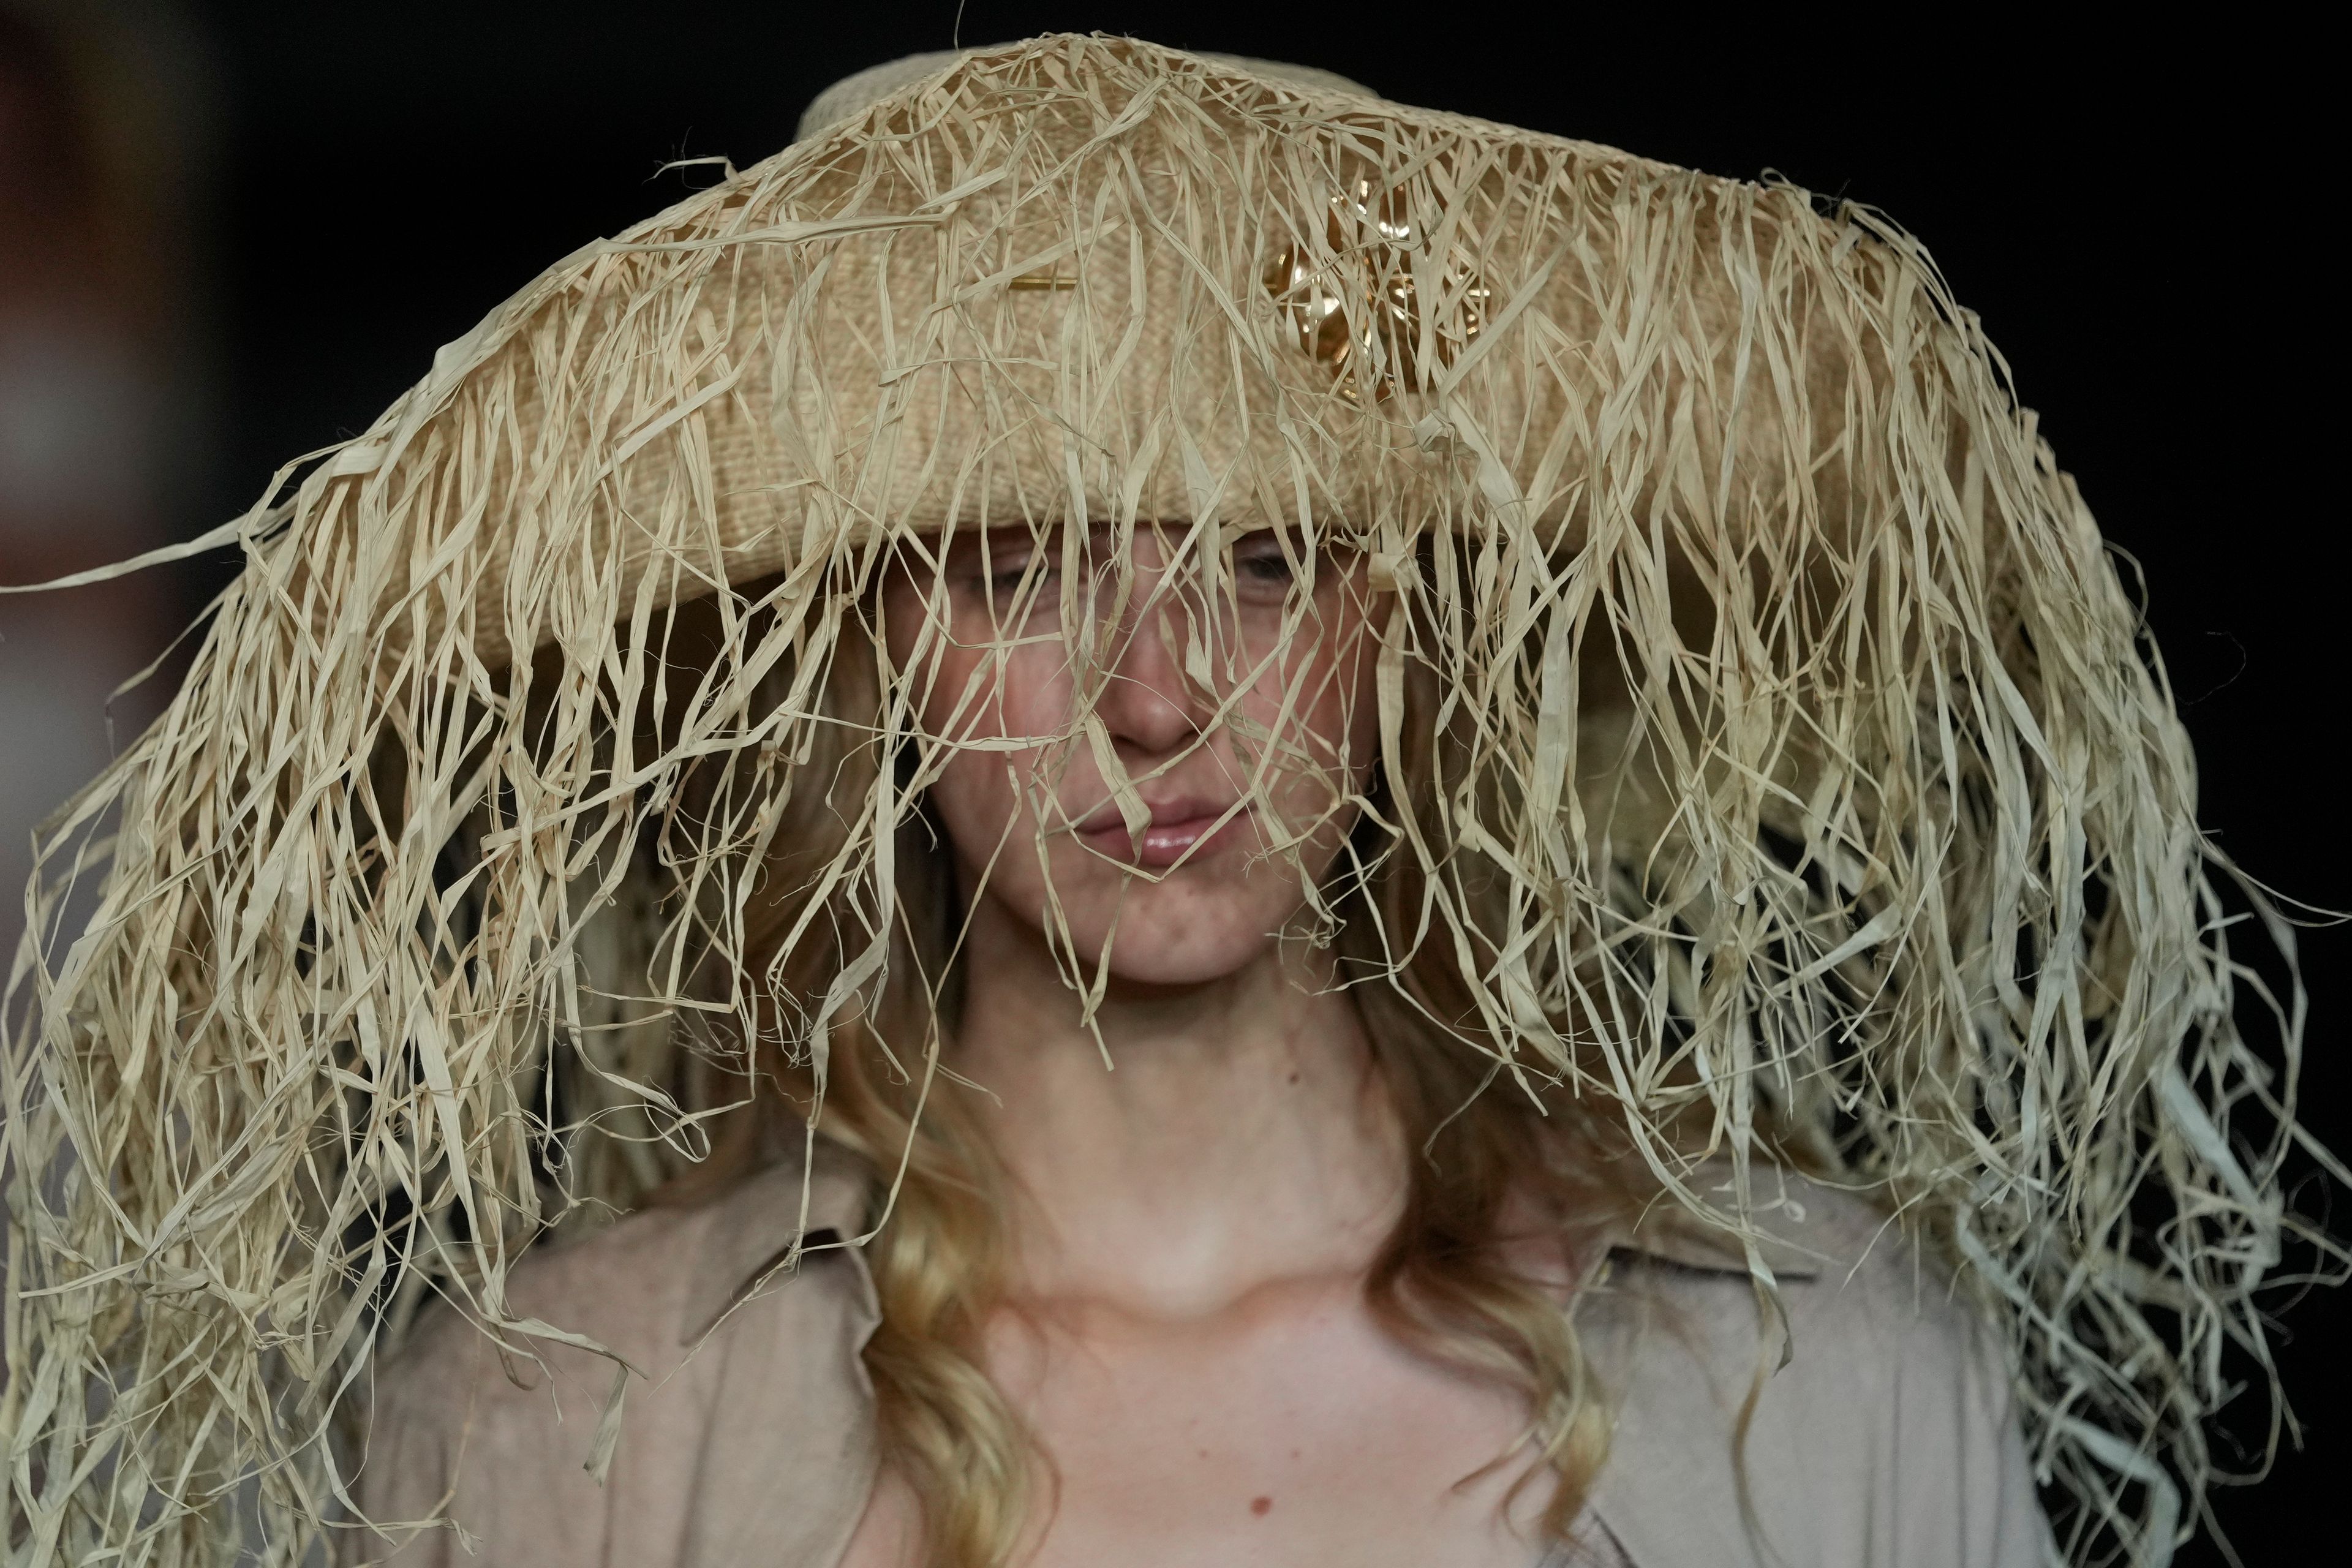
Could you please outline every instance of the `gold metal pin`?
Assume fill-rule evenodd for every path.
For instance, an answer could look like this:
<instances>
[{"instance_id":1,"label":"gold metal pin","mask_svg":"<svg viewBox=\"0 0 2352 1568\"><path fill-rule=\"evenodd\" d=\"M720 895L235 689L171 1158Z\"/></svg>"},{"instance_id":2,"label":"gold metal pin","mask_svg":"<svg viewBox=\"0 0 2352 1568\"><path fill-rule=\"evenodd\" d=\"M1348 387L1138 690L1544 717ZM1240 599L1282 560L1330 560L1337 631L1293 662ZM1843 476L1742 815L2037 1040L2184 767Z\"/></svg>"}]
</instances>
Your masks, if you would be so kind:
<instances>
[{"instance_id":1,"label":"gold metal pin","mask_svg":"<svg viewBox=\"0 0 2352 1568\"><path fill-rule=\"evenodd\" d=\"M1448 256L1437 275L1454 309L1426 332L1412 266L1421 246L1402 191L1391 189L1375 195L1369 180L1358 180L1352 191L1332 198L1326 226L1328 256L1318 258L1303 242L1286 245L1271 257L1262 280L1281 303L1303 351L1329 368L1349 402L1362 401L1360 367L1371 364L1371 396L1385 401L1403 384L1424 390L1433 380L1420 363L1425 336L1438 365L1450 364L1479 332L1491 290L1465 262Z\"/></svg>"}]
</instances>

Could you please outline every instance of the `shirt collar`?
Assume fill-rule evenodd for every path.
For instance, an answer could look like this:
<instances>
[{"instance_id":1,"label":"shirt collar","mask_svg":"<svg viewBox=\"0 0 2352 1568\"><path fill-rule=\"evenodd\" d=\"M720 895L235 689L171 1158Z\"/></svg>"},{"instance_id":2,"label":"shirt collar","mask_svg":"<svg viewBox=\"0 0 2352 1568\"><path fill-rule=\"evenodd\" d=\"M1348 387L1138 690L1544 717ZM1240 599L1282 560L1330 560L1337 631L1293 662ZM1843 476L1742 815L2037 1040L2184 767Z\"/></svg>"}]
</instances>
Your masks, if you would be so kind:
<instances>
[{"instance_id":1,"label":"shirt collar","mask_svg":"<svg viewBox=\"0 0 2352 1568\"><path fill-rule=\"evenodd\" d=\"M870 1180L847 1153L823 1139L811 1138L807 1150L794 1150L734 1188L708 1209L705 1233L695 1275L687 1284L686 1342L699 1340L728 1313L775 1279L799 1267L808 1253L842 1248L864 1269L856 1244L862 1238L870 1191Z\"/></svg>"},{"instance_id":2,"label":"shirt collar","mask_svg":"<svg viewBox=\"0 0 2352 1568\"><path fill-rule=\"evenodd\" d=\"M1605 1255L1662 1263L1697 1272L1748 1276L1754 1272L1738 1237L1695 1218L1678 1205L1660 1199L1633 1219L1620 1224L1605 1234ZM1757 1256L1776 1279L1806 1280L1818 1277L1830 1258L1817 1244L1812 1218L1801 1205L1791 1205L1755 1216Z\"/></svg>"}]
</instances>

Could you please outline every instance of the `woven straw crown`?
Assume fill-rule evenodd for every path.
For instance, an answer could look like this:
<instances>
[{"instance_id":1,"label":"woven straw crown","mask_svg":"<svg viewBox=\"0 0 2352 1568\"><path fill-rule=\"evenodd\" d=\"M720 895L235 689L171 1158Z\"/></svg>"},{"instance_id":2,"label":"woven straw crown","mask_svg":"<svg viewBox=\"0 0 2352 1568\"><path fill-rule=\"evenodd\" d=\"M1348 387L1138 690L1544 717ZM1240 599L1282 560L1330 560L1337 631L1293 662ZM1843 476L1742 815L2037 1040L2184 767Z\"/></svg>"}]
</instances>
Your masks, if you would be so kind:
<instances>
[{"instance_id":1,"label":"woven straw crown","mask_svg":"<svg viewBox=\"0 0 2352 1568\"><path fill-rule=\"evenodd\" d=\"M398 423L345 448L311 484L346 491L371 542L383 536L377 509L420 484L484 514L468 551L478 651L500 658L533 598L516 569L585 529L623 536L624 589L669 532L665 508L699 516L684 566L711 582L784 571L866 532L1135 517L1295 524L1400 541L1471 478L1479 501L1554 524L1593 500L1579 481L1607 455L1612 407L1632 391L1686 407L1695 464L1738 471L1727 526L1766 526L1778 508L1835 512L1847 360L1890 348L1853 339L1831 301L1795 297L1780 377L1804 383L1819 428L1787 429L1778 400L1739 416L1718 402L1740 377L1739 279L1707 254L1734 231L1765 268L1830 262L1864 291L1895 275L1859 226L1823 224L1798 194L1659 169L1610 151L1383 102L1318 72L1267 78L1232 65L1104 43L1082 58L1034 49L962 58L852 109L900 67L817 106L832 121L767 166L559 266L443 356ZM1643 363L1662 345L1626 332L1651 311L1655 289L1672 289L1683 355ZM459 455L435 436L501 413L514 449ZM1698 242L1675 276L1643 275L1643 247L1684 225ZM488 466L461 493L442 487L453 463ZM1016 130L997 95L1026 96Z\"/></svg>"}]
</instances>

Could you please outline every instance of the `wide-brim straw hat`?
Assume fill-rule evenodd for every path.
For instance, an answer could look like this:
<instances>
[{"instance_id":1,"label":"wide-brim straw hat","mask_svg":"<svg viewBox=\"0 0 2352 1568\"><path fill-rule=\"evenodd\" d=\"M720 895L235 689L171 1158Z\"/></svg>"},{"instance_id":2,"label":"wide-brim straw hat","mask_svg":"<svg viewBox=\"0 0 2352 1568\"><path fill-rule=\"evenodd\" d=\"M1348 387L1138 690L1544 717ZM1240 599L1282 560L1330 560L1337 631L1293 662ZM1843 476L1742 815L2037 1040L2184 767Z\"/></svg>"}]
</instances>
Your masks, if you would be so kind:
<instances>
[{"instance_id":1,"label":"wide-brim straw hat","mask_svg":"<svg viewBox=\"0 0 2352 1568\"><path fill-rule=\"evenodd\" d=\"M1897 1205L2009 1334L2040 1473L2083 1505L2074 1542L2161 1558L2208 1475L2201 1421L2224 1395L2217 1347L2263 1343L2252 1294L2281 1254L2282 1086L2238 1033L2188 743L2113 561L1979 330L1914 240L1870 209L1376 98L1336 78L1104 37L1055 37L891 68L829 93L793 147L555 265L458 342L364 434L289 470L252 512L207 539L247 552L165 715L47 829L9 1046L11 1532L33 1562L226 1562L243 1476L277 1561L292 1562L341 1489L322 1434L380 1330L378 1291L443 1270L494 1323L511 1249L548 1222L631 1201L697 1147L660 1086L696 1020L749 1004L696 990L687 949L722 952L793 776L836 721L822 694L884 560L952 528L1176 525L1202 548L1261 527L1362 550L1386 602L1382 733L1396 743L1409 675L1434 685L1455 745L1431 826L1399 812L1392 847L1429 874L1424 940L1461 942L1481 1026L1513 1080L1564 1079L1616 1121L1668 1192L1710 1223L1747 1235L1768 1148L1798 1150ZM810 1050L887 958L890 840L920 780L880 768L824 879L868 924L845 937L845 983L804 1004ZM669 606L703 605L709 644L684 673L659 645ZM568 1121L534 1095L559 1060L582 1068ZM1709 1151L1743 1173L1729 1192L1695 1191L1688 1174ZM539 1183L539 1138L571 1148L562 1191ZM2255 1147L2227 1119L2248 1095L2271 1116Z\"/></svg>"}]
</instances>

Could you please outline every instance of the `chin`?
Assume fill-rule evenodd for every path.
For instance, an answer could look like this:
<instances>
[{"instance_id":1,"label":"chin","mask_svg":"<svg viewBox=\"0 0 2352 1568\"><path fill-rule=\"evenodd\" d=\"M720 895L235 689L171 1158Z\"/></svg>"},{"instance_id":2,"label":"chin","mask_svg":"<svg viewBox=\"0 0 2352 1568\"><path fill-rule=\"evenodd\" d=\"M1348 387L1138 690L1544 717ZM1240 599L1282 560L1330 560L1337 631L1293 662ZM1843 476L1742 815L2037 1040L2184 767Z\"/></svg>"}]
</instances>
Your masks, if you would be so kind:
<instances>
[{"instance_id":1,"label":"chin","mask_svg":"<svg viewBox=\"0 0 2352 1568\"><path fill-rule=\"evenodd\" d=\"M1226 978L1245 968L1276 944L1274 936L1265 929L1241 928L1223 932L1183 932L1171 937L1157 931L1133 931L1123 921L1111 952L1110 970L1114 980L1130 985L1178 988L1209 984Z\"/></svg>"},{"instance_id":2,"label":"chin","mask_svg":"<svg viewBox=\"0 0 2352 1568\"><path fill-rule=\"evenodd\" d=\"M1274 889L1269 867L1259 867L1257 876L1204 874L1208 868L1180 869L1156 883L1115 873L1097 885L1061 890L1061 902L1077 949L1090 963L1116 926L1109 958L1110 976L1125 984L1171 988L1213 984L1246 968L1276 946L1279 931L1297 916L1301 902L1294 888ZM1022 911L1032 925L1043 929L1043 898Z\"/></svg>"}]
</instances>

